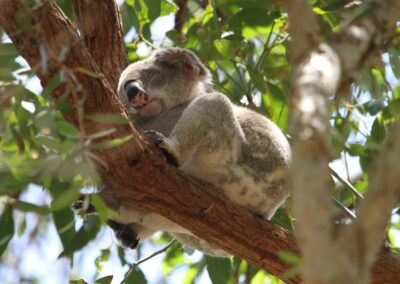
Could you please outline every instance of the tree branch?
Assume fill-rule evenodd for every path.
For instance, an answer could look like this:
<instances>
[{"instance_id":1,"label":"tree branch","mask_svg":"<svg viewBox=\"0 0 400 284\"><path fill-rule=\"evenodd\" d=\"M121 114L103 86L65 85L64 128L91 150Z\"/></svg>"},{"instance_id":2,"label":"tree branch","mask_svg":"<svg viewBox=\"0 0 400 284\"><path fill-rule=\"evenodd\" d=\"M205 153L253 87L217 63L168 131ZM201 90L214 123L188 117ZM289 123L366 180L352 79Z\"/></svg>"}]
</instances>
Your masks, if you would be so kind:
<instances>
[{"instance_id":1,"label":"tree branch","mask_svg":"<svg viewBox=\"0 0 400 284\"><path fill-rule=\"evenodd\" d=\"M89 0L82 1L78 0L73 0L74 11L77 17L79 29L86 47L102 73L109 82L113 90L116 90L120 74L125 69L128 61L124 43L123 32L121 24L119 7L114 0L105 0L103 1Z\"/></svg>"},{"instance_id":2,"label":"tree branch","mask_svg":"<svg viewBox=\"0 0 400 284\"><path fill-rule=\"evenodd\" d=\"M289 22L290 22L288 30L291 37L290 48L290 52L289 54L292 62L296 63L309 54L309 52L315 49L315 47L319 45L319 39L318 22L314 13L312 12L311 7L307 0L276 0L277 4L283 7L288 13Z\"/></svg>"},{"instance_id":3,"label":"tree branch","mask_svg":"<svg viewBox=\"0 0 400 284\"><path fill-rule=\"evenodd\" d=\"M126 283L126 281L130 276L137 268L139 265L160 254L165 252L177 242L176 238L175 240L174 238L173 240L166 245L166 246L161 249L156 251L150 255L132 264L129 270L126 274L125 278L122 280L121 284L124 283Z\"/></svg>"},{"instance_id":4,"label":"tree branch","mask_svg":"<svg viewBox=\"0 0 400 284\"><path fill-rule=\"evenodd\" d=\"M179 0L175 2L177 3L178 9L175 15L175 30L179 33L177 34L182 34L182 30L184 25L188 9L187 4L188 0Z\"/></svg>"}]
</instances>

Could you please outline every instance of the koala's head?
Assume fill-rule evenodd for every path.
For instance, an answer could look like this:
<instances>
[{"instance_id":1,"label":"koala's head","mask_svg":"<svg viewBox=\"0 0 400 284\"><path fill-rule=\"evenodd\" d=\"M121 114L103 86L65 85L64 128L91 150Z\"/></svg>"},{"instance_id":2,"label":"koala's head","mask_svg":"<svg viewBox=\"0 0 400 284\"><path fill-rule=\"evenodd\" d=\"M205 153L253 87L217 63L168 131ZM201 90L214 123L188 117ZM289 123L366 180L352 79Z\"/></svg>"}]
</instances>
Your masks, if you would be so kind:
<instances>
[{"instance_id":1,"label":"koala's head","mask_svg":"<svg viewBox=\"0 0 400 284\"><path fill-rule=\"evenodd\" d=\"M187 102L203 92L205 87L211 82L211 77L210 73L195 54L189 50L180 48L167 48L155 51L150 57L144 60L133 63L126 68L121 75L118 86L118 95L120 100L126 107L130 113L145 116L155 116L182 103Z\"/></svg>"}]
</instances>

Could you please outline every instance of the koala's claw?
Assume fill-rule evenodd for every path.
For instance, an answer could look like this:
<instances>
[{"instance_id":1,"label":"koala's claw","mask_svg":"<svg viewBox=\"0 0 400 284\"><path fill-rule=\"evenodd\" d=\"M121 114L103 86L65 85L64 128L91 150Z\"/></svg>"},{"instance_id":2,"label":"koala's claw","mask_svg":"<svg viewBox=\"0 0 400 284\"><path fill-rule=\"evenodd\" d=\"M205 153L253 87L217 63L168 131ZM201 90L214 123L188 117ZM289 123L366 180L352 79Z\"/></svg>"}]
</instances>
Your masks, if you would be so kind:
<instances>
[{"instance_id":1,"label":"koala's claw","mask_svg":"<svg viewBox=\"0 0 400 284\"><path fill-rule=\"evenodd\" d=\"M139 242L139 238L137 238L137 233L133 230L129 224L123 224L109 219L108 224L112 229L114 232L116 237L123 247L127 248L134 249L138 246Z\"/></svg>"},{"instance_id":2,"label":"koala's claw","mask_svg":"<svg viewBox=\"0 0 400 284\"><path fill-rule=\"evenodd\" d=\"M165 140L166 138L164 135L156 131L152 130L146 130L148 131L144 131L144 133L143 133L147 141L156 145L157 146Z\"/></svg>"},{"instance_id":3,"label":"koala's claw","mask_svg":"<svg viewBox=\"0 0 400 284\"><path fill-rule=\"evenodd\" d=\"M168 163L177 167L179 166L177 160L175 156L170 149L170 148L167 142L166 143L167 138L162 134L156 131L150 130L148 130L144 132L144 134L147 140L151 143L155 144L162 152Z\"/></svg>"}]
</instances>

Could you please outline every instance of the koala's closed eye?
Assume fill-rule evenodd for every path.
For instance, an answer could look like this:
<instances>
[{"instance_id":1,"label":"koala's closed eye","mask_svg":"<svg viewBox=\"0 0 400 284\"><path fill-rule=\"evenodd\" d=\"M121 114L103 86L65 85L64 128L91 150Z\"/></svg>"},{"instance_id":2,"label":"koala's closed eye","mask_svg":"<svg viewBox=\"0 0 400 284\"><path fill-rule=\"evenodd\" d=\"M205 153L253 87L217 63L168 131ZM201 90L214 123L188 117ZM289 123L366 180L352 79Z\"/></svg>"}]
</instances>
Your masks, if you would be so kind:
<instances>
[{"instance_id":1,"label":"koala's closed eye","mask_svg":"<svg viewBox=\"0 0 400 284\"><path fill-rule=\"evenodd\" d=\"M157 75L153 75L151 78L150 83L151 86L156 87L162 86L162 85L166 83L166 78L162 76Z\"/></svg>"},{"instance_id":2,"label":"koala's closed eye","mask_svg":"<svg viewBox=\"0 0 400 284\"><path fill-rule=\"evenodd\" d=\"M163 68L166 68L171 70L173 69L177 69L177 66L172 63L167 61L167 60L162 59L158 59L157 58L156 63Z\"/></svg>"}]
</instances>

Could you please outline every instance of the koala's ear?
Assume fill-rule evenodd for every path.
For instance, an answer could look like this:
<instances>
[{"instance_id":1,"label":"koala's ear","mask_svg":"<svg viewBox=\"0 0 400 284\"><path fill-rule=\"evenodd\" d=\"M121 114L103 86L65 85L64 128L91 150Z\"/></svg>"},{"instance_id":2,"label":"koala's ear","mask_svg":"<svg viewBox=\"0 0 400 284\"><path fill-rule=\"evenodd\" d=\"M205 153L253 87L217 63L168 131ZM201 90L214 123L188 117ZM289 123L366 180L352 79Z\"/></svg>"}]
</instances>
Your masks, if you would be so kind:
<instances>
[{"instance_id":1,"label":"koala's ear","mask_svg":"<svg viewBox=\"0 0 400 284\"><path fill-rule=\"evenodd\" d=\"M187 49L179 48L167 48L156 51L154 55L156 61L161 64L166 65L170 67L175 68L187 75L192 79L199 80L204 80L209 81L211 76L209 71L195 54L191 51Z\"/></svg>"}]
</instances>

